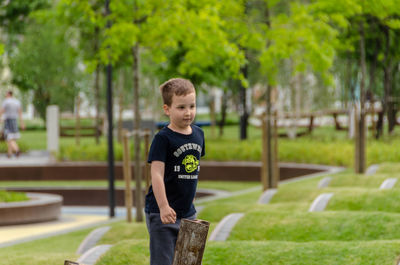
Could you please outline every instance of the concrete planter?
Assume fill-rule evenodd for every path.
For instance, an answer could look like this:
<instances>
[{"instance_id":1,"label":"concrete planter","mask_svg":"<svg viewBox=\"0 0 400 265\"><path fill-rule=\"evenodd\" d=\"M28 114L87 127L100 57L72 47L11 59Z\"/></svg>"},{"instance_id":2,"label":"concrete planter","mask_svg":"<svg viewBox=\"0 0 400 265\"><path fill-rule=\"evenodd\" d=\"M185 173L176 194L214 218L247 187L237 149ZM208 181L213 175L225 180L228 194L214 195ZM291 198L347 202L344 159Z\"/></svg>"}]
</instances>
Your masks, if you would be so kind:
<instances>
[{"instance_id":1,"label":"concrete planter","mask_svg":"<svg viewBox=\"0 0 400 265\"><path fill-rule=\"evenodd\" d=\"M39 193L27 193L27 195L31 200L20 202L0 203L0 226L9 225L22 224L42 222L47 221L58 219L61 215L62 197L58 195Z\"/></svg>"}]
</instances>

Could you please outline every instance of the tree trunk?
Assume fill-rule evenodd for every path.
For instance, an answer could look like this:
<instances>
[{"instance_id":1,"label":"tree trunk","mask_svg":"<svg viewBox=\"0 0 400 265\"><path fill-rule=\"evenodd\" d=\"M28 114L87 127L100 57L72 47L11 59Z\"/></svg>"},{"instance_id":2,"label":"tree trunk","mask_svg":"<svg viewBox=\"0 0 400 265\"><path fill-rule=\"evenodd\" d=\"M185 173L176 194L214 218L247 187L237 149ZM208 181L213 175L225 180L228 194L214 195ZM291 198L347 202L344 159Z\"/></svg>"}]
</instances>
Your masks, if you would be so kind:
<instances>
[{"instance_id":1,"label":"tree trunk","mask_svg":"<svg viewBox=\"0 0 400 265\"><path fill-rule=\"evenodd\" d=\"M360 92L360 111L356 123L358 135L357 136L356 141L358 144L356 143L356 154L356 173L365 173L366 157L366 142L365 144L366 139L365 118L365 83L366 73L365 50L365 38L364 27L364 23L361 19L360 24L360 63L361 69Z\"/></svg>"},{"instance_id":2,"label":"tree trunk","mask_svg":"<svg viewBox=\"0 0 400 265\"><path fill-rule=\"evenodd\" d=\"M133 82L134 92L133 90L134 98L133 102L134 104L134 129L138 131L134 136L134 175L136 182L136 190L135 194L136 208L136 222L143 222L142 205L142 193L141 184L142 180L141 167L140 137L140 122L141 120L139 104L139 93L140 89L139 84L139 80L140 76L139 71L139 45L140 44L136 43L132 50L133 56Z\"/></svg>"},{"instance_id":3,"label":"tree trunk","mask_svg":"<svg viewBox=\"0 0 400 265\"><path fill-rule=\"evenodd\" d=\"M174 257L172 265L201 265L207 237L209 229L210 224L206 221L200 220L196 220L182 219L181 221L175 249L174 253Z\"/></svg>"},{"instance_id":4,"label":"tree trunk","mask_svg":"<svg viewBox=\"0 0 400 265\"><path fill-rule=\"evenodd\" d=\"M265 94L266 108L266 114L264 126L263 130L265 130L263 138L264 138L263 143L263 150L264 154L263 157L264 161L262 161L264 165L262 175L266 179L262 181L267 183L263 188L264 190L269 188L273 188L277 186L274 182L274 172L275 172L274 168L275 166L273 154L272 137L271 114L271 97L272 87L268 80L266 95ZM269 19L269 8L267 2L266 7L265 15L268 27L272 26L271 25ZM271 44L267 41L267 47Z\"/></svg>"},{"instance_id":5,"label":"tree trunk","mask_svg":"<svg viewBox=\"0 0 400 265\"><path fill-rule=\"evenodd\" d=\"M100 84L99 80L100 74L100 65L101 64L97 63L95 73L94 93L95 95L95 126L96 130L95 139L97 146L100 142L100 92ZM100 28L96 27L95 32L95 37L94 50L97 55L99 42L98 39L99 29Z\"/></svg>"},{"instance_id":6,"label":"tree trunk","mask_svg":"<svg viewBox=\"0 0 400 265\"><path fill-rule=\"evenodd\" d=\"M223 92L221 108L221 119L219 122L219 136L222 137L223 135L226 118L227 110L228 93L225 89Z\"/></svg>"},{"instance_id":7,"label":"tree trunk","mask_svg":"<svg viewBox=\"0 0 400 265\"><path fill-rule=\"evenodd\" d=\"M118 138L117 138L119 143L121 143L123 139L123 119L122 114L123 116L124 95L125 79L125 74L124 69L122 69L119 74L118 80L119 78L118 91L118 119L117 128L118 132L117 134Z\"/></svg>"},{"instance_id":8,"label":"tree trunk","mask_svg":"<svg viewBox=\"0 0 400 265\"><path fill-rule=\"evenodd\" d=\"M215 127L216 123L215 106L215 96L214 89L211 89L211 94L209 98L210 101L209 102L210 115L211 127L211 137L214 138L215 138Z\"/></svg>"},{"instance_id":9,"label":"tree trunk","mask_svg":"<svg viewBox=\"0 0 400 265\"><path fill-rule=\"evenodd\" d=\"M46 118L46 111L47 107L50 103L50 98L49 93L45 91L40 87L38 89L34 90L34 98L33 102L35 109L39 114L39 115L45 122Z\"/></svg>"},{"instance_id":10,"label":"tree trunk","mask_svg":"<svg viewBox=\"0 0 400 265\"><path fill-rule=\"evenodd\" d=\"M248 116L249 118L247 103L247 90L240 81L239 83L239 87L240 107L240 140L244 140L247 139ZM248 74L248 68L247 64L241 68L241 71L245 79L246 78L247 80Z\"/></svg>"},{"instance_id":11,"label":"tree trunk","mask_svg":"<svg viewBox=\"0 0 400 265\"><path fill-rule=\"evenodd\" d=\"M389 27L385 26L383 26L383 30L385 37L385 48L384 71L384 90L385 108L385 112L387 116L388 124L388 129L390 135L393 131L395 125L395 121L393 117L394 109L393 93L392 86L392 69L390 55L390 31Z\"/></svg>"},{"instance_id":12,"label":"tree trunk","mask_svg":"<svg viewBox=\"0 0 400 265\"><path fill-rule=\"evenodd\" d=\"M372 131L374 132L376 131L375 112L375 107L374 105L375 101L374 94L375 78L378 59L378 55L380 50L381 45L380 38L376 38L375 41L374 50L372 60L370 67L369 76L369 85L367 94L369 95L368 99L370 103L371 111L371 115Z\"/></svg>"}]
</instances>

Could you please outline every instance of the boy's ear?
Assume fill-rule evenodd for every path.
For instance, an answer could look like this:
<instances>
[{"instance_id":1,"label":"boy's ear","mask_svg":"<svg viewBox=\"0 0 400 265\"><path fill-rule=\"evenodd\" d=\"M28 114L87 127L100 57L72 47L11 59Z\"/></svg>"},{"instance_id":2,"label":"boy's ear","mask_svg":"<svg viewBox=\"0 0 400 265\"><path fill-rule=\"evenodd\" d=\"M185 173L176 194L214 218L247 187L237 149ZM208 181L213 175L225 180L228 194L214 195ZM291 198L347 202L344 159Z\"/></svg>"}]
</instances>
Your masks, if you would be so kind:
<instances>
[{"instance_id":1,"label":"boy's ear","mask_svg":"<svg viewBox=\"0 0 400 265\"><path fill-rule=\"evenodd\" d=\"M166 104L164 104L163 107L164 113L169 116L169 106Z\"/></svg>"}]
</instances>

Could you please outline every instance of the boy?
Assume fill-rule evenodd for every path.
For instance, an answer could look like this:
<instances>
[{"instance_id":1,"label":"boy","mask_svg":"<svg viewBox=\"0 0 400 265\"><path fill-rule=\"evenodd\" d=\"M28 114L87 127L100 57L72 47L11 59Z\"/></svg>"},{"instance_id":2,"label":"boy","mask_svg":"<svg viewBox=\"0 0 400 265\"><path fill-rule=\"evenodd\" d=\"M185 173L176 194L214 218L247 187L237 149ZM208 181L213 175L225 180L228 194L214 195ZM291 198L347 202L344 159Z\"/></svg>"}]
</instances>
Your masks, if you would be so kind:
<instances>
[{"instance_id":1,"label":"boy","mask_svg":"<svg viewBox=\"0 0 400 265\"><path fill-rule=\"evenodd\" d=\"M181 218L195 219L196 211L193 202L195 196L199 170L200 172L199 160L205 153L204 133L200 128L192 124L196 114L196 95L194 86L189 80L178 78L169 80L160 86L164 104L163 107L165 114L169 117L170 123L156 134L150 148L148 161L151 165L151 172L152 184L146 197L145 209L147 226L150 237L150 265L170 265L173 261L174 251Z\"/></svg>"}]
</instances>

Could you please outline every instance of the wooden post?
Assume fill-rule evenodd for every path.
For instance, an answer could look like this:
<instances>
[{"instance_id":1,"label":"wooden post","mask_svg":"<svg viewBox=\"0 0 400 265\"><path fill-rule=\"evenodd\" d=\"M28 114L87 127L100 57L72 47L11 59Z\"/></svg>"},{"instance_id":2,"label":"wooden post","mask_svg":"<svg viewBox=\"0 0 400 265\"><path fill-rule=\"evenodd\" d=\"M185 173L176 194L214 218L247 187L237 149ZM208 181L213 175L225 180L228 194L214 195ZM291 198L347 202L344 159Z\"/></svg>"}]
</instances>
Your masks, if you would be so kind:
<instances>
[{"instance_id":1,"label":"wooden post","mask_svg":"<svg viewBox=\"0 0 400 265\"><path fill-rule=\"evenodd\" d=\"M205 247L207 237L209 229L209 222L201 220L194 220L182 219L181 222L175 249L173 265L201 265L201 263Z\"/></svg>"},{"instance_id":2,"label":"wooden post","mask_svg":"<svg viewBox=\"0 0 400 265\"><path fill-rule=\"evenodd\" d=\"M135 189L135 196L136 218L136 222L142 222L143 220L143 210L142 187L141 189L142 184L141 155L140 149L141 135L141 130L139 129L135 129L133 134L134 138L134 167Z\"/></svg>"},{"instance_id":3,"label":"wooden post","mask_svg":"<svg viewBox=\"0 0 400 265\"><path fill-rule=\"evenodd\" d=\"M133 196L132 197L131 182L131 165L130 161L129 142L129 134L127 130L123 130L123 172L125 183L125 204L127 212L127 221L128 223L132 222L132 204L133 204L132 200Z\"/></svg>"},{"instance_id":4,"label":"wooden post","mask_svg":"<svg viewBox=\"0 0 400 265\"><path fill-rule=\"evenodd\" d=\"M149 150L150 140L150 131L149 129L145 129L144 138L144 159L145 165L144 169L145 173L144 175L146 183L146 192L148 191L150 184L150 180L151 176L150 171L150 166L147 162Z\"/></svg>"},{"instance_id":5,"label":"wooden post","mask_svg":"<svg viewBox=\"0 0 400 265\"><path fill-rule=\"evenodd\" d=\"M273 186L274 188L278 188L278 185L280 178L279 160L278 143L278 117L277 110L275 110L274 113L273 133L273 157L274 157L273 161L274 165L273 174L273 180L274 178Z\"/></svg>"},{"instance_id":6,"label":"wooden post","mask_svg":"<svg viewBox=\"0 0 400 265\"><path fill-rule=\"evenodd\" d=\"M360 145L359 136L360 138L359 132L360 128L359 127L359 112L357 107L354 103L354 123L355 125L354 130L355 128L354 137L354 141L355 145L354 152L354 165L355 173L361 173L359 172L360 158Z\"/></svg>"},{"instance_id":7,"label":"wooden post","mask_svg":"<svg viewBox=\"0 0 400 265\"><path fill-rule=\"evenodd\" d=\"M268 167L267 162L267 149L266 144L267 146L267 139L266 119L266 115L265 113L261 115L262 126L261 124L262 128L262 155L261 160L262 164L261 171L261 180L263 191L267 190L269 188L268 184L268 180L267 167Z\"/></svg>"}]
</instances>

